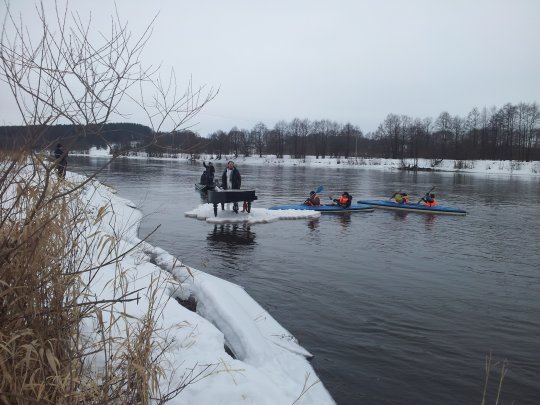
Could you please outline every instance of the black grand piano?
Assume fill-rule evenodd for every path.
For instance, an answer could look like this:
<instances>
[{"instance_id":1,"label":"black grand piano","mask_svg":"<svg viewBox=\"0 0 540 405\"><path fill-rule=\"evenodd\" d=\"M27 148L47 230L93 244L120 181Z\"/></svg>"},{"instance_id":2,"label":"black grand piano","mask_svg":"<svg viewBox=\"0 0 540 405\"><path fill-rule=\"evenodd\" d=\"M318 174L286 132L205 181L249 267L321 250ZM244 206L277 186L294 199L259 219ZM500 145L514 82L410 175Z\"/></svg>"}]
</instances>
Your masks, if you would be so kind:
<instances>
[{"instance_id":1,"label":"black grand piano","mask_svg":"<svg viewBox=\"0 0 540 405\"><path fill-rule=\"evenodd\" d=\"M236 214L239 211L238 202L243 201L245 205L244 206L248 213L249 213L251 209L251 205L252 201L257 200L257 196L255 194L255 190L250 190L233 189L229 190L222 190L218 191L208 190L208 195L207 199L208 203L213 204L214 212L215 216L217 216L217 206L219 202L223 211L224 209L224 203L233 203L233 210Z\"/></svg>"}]
</instances>

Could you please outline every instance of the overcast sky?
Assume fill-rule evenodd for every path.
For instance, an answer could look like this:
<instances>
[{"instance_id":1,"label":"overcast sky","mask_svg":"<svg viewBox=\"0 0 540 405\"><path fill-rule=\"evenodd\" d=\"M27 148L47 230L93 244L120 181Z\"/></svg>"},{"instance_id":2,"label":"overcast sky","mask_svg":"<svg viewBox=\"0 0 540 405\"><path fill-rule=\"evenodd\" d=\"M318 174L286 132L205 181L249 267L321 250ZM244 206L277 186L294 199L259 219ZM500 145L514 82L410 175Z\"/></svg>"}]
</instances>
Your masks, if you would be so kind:
<instances>
[{"instance_id":1,"label":"overcast sky","mask_svg":"<svg viewBox=\"0 0 540 405\"><path fill-rule=\"evenodd\" d=\"M204 136L219 129L227 131L234 127L250 129L259 121L272 128L279 120L289 121L294 118L325 119L356 125L365 133L375 130L389 113L435 118L443 111L464 117L474 107L500 107L508 102L540 102L540 0L352 0L348 1L290 0L211 0L116 0L120 17L129 22L130 29L137 35L159 13L144 58L147 63L162 64L166 72L173 67L182 86L191 76L195 85L206 85L220 88L219 95L192 122L195 131ZM108 16L114 12L113 2L105 0L73 0L69 3L85 17L91 9L96 28L107 29ZM16 124L20 121L10 104L9 95L4 90L0 96L0 124ZM33 14L33 0L12 0L12 8ZM132 117L131 121L145 123L143 115Z\"/></svg>"}]
</instances>

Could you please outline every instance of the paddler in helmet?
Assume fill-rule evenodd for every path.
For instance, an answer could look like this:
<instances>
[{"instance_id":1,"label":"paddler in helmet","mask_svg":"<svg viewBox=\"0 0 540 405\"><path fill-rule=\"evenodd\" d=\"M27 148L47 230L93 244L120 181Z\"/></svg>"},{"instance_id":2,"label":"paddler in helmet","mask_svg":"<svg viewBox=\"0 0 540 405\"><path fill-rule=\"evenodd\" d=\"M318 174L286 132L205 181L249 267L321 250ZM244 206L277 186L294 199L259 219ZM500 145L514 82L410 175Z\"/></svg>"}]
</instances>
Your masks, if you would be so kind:
<instances>
[{"instance_id":1,"label":"paddler in helmet","mask_svg":"<svg viewBox=\"0 0 540 405\"><path fill-rule=\"evenodd\" d=\"M397 192L395 193L394 193L392 197L395 201L396 203L401 204L408 204L409 202L409 198L407 194L408 193Z\"/></svg>"}]
</instances>

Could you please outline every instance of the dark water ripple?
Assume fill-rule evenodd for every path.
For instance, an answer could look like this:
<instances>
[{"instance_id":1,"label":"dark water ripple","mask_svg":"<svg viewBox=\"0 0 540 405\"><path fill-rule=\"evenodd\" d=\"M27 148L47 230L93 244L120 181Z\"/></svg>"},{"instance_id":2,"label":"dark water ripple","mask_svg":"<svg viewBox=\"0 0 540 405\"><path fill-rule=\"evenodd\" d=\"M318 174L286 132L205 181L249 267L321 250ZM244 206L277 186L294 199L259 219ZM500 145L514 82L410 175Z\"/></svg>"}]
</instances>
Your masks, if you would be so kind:
<instances>
[{"instance_id":1,"label":"dark water ripple","mask_svg":"<svg viewBox=\"0 0 540 405\"><path fill-rule=\"evenodd\" d=\"M254 226L215 226L183 216L202 201L192 185L200 176L202 166L186 163L126 160L114 163L99 178L118 189L120 195L137 203L146 215L140 231L143 235L161 223L161 229L149 240L191 265L244 286L248 292L315 355L313 366L338 404L480 404L482 396L486 355L491 352L497 371L505 360L509 368L503 384L502 403L540 404L540 219L540 179L449 173L413 173L370 170L239 166L245 186L257 188L257 208L303 200L307 192L321 184L325 185L324 200L347 189L356 198L386 198L398 189L417 197L436 184L439 202L468 210L467 217L434 216L383 211L345 215L326 215L317 220L286 221ZM71 169L92 170L99 160L73 159ZM493 373L488 391L488 403L494 403L499 373Z\"/></svg>"}]
</instances>

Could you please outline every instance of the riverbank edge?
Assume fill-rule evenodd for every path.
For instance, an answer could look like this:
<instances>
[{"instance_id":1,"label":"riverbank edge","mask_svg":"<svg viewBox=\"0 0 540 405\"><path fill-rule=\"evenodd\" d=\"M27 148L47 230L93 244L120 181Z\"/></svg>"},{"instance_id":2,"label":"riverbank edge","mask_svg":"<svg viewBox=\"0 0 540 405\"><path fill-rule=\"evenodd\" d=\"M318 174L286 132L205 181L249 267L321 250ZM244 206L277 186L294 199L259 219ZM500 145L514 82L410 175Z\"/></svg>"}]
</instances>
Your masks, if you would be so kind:
<instances>
[{"instance_id":1,"label":"riverbank edge","mask_svg":"<svg viewBox=\"0 0 540 405\"><path fill-rule=\"evenodd\" d=\"M287 155L279 158L274 155L254 156L246 156L223 155L219 159L217 155L165 154L161 156L148 156L144 151L116 157L122 159L141 159L165 161L187 161L201 163L207 161L219 162L225 164L231 160L240 165L287 166L300 166L352 169L397 170L402 170L414 172L449 172L474 174L524 176L540 178L540 161L525 162L504 160L497 161L493 160L413 159L394 159L361 157L339 158L308 156L304 158L295 158ZM88 153L76 152L69 153L72 156L80 156L106 158L113 158L108 150L92 148Z\"/></svg>"},{"instance_id":2,"label":"riverbank edge","mask_svg":"<svg viewBox=\"0 0 540 405\"><path fill-rule=\"evenodd\" d=\"M83 199L90 203L91 211L96 215L104 205L112 207L107 211L105 224L102 231L110 235L120 235L122 250L130 252L121 258L119 266L124 267L135 288L150 288L146 284L152 274L161 279L159 296L168 297L161 300L158 305L159 321L157 338L164 339L162 346L172 349L164 353L166 378L159 382L164 392L169 386L182 383L182 376L207 364L217 365L197 383L187 385L171 404L205 403L214 397L226 397L239 399L250 399L262 404L287 403L330 405L335 403L308 360L313 356L298 343L297 339L256 302L242 287L186 265L166 251L140 239L138 235L143 213L130 201L118 195L115 189L94 179L90 187L85 188ZM136 305L128 302L126 313L132 313L134 323L149 309L149 300L143 295ZM96 291L106 291L114 283L115 271L102 271L93 288ZM194 298L201 307L195 311L179 303ZM86 176L69 171L67 176L74 184L82 181ZM233 352L243 354L238 358L229 356L224 347L236 344ZM240 374L234 376L235 383L231 385L229 376L236 370L243 370ZM83 330L89 329L85 322Z\"/></svg>"}]
</instances>

